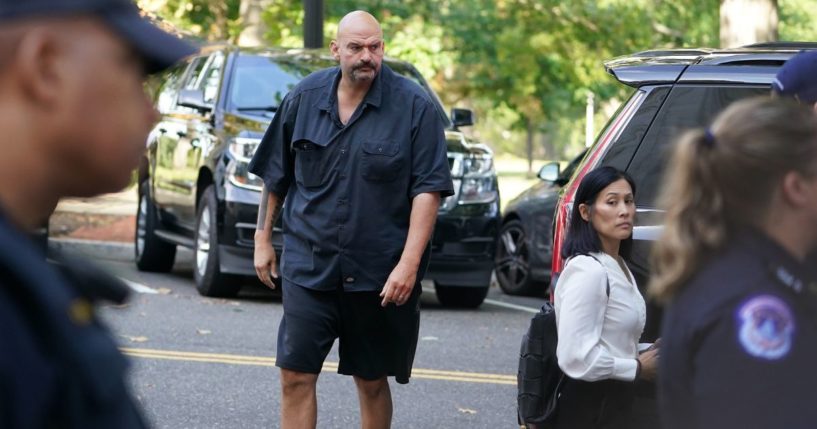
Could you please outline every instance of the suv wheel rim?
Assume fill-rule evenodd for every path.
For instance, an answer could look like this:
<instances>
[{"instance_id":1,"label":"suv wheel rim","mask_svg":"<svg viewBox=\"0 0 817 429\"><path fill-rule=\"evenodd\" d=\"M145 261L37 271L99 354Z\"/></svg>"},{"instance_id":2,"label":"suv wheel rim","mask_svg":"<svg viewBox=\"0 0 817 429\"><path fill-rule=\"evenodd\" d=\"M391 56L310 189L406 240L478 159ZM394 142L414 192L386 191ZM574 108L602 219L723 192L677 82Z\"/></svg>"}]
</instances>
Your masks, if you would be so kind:
<instances>
[{"instance_id":1,"label":"suv wheel rim","mask_svg":"<svg viewBox=\"0 0 817 429\"><path fill-rule=\"evenodd\" d=\"M528 275L528 265L526 257L526 250L524 238L524 233L520 227L514 226L505 229L500 236L500 247L501 251L497 260L496 269L498 274L502 277L511 285L515 288L521 286L527 281Z\"/></svg>"},{"instance_id":2,"label":"suv wheel rim","mask_svg":"<svg viewBox=\"0 0 817 429\"><path fill-rule=\"evenodd\" d=\"M209 256L210 246L210 212L209 207L205 206L203 208L200 216L196 242L196 263L197 271L200 276L204 276Z\"/></svg>"},{"instance_id":3,"label":"suv wheel rim","mask_svg":"<svg viewBox=\"0 0 817 429\"><path fill-rule=\"evenodd\" d=\"M137 220L136 241L136 251L138 256L142 255L144 251L145 244L146 230L147 216L148 212L147 207L147 199L144 195L139 202L139 208Z\"/></svg>"}]
</instances>

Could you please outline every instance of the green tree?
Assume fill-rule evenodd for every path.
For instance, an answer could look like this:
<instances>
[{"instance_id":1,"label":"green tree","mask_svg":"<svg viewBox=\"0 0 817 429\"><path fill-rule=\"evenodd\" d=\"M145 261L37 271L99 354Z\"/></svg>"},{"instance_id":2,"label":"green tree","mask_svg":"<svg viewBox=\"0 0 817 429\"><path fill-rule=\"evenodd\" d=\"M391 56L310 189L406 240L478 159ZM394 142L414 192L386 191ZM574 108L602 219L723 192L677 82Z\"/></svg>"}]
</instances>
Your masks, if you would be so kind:
<instances>
[{"instance_id":1,"label":"green tree","mask_svg":"<svg viewBox=\"0 0 817 429\"><path fill-rule=\"evenodd\" d=\"M491 0L325 0L325 45L334 37L338 20L350 10L364 9L379 17L384 30L388 55L412 62L440 94L447 106L462 105L475 109L480 120L474 130L497 149L521 155L536 154L557 157L572 154L583 144L585 98L588 92L594 93L601 112L597 116L602 123L608 107L624 99L630 90L614 81L604 70L603 61L644 50L683 47L715 47L720 45L720 0ZM139 0L143 8L158 14L180 27L208 39L236 39L244 27L255 24L257 16L249 17L247 7L261 5L262 33L266 45L297 47L302 46L303 14L302 1L282 0L237 0ZM817 15L812 0L777 0L780 14L780 35L783 40L814 40L817 36Z\"/></svg>"}]
</instances>

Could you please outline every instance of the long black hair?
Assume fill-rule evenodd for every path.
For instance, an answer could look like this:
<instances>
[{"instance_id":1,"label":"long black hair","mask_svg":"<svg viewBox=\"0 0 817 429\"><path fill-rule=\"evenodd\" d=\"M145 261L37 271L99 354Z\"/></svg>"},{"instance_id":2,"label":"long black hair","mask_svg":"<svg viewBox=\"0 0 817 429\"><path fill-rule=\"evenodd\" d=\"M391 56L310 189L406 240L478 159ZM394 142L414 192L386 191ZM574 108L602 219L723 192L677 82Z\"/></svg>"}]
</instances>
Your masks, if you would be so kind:
<instances>
[{"instance_id":1,"label":"long black hair","mask_svg":"<svg viewBox=\"0 0 817 429\"><path fill-rule=\"evenodd\" d=\"M592 208L600 192L613 183L622 179L627 180L635 196L636 187L632 178L626 173L610 166L604 166L591 171L584 176L578 188L573 204L569 221L566 238L561 251L563 260L576 255L601 252L602 248L598 233L590 223L582 218L579 207L582 203ZM628 257L632 246L632 235L620 243L619 254L624 257Z\"/></svg>"}]
</instances>

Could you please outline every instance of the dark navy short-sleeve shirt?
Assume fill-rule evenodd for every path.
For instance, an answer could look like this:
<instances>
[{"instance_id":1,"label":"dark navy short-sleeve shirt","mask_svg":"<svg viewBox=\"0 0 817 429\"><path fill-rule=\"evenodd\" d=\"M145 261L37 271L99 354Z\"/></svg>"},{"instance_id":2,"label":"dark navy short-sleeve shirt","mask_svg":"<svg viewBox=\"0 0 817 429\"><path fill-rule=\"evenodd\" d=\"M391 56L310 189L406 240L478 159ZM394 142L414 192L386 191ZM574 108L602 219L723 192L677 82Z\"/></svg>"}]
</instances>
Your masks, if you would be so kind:
<instances>
[{"instance_id":1,"label":"dark navy short-sleeve shirt","mask_svg":"<svg viewBox=\"0 0 817 429\"><path fill-rule=\"evenodd\" d=\"M268 129L250 165L250 171L262 178L267 189L285 201L283 212L284 244L281 266L282 277L295 284L317 290L335 290L341 281L346 291L380 291L401 256L407 237L412 200L417 194L436 192L445 197L453 194L442 120L436 108L420 85L396 74L384 64L364 99L345 126L338 118L337 87L341 74L338 67L318 71L305 78L286 96ZM427 246L418 275L418 281L424 274L429 253Z\"/></svg>"},{"instance_id":2,"label":"dark navy short-sleeve shirt","mask_svg":"<svg viewBox=\"0 0 817 429\"><path fill-rule=\"evenodd\" d=\"M817 423L817 369L817 298L814 281L807 267L759 231L745 230L688 283L665 312L658 376L662 420L666 429L725 428L814 428Z\"/></svg>"}]
</instances>

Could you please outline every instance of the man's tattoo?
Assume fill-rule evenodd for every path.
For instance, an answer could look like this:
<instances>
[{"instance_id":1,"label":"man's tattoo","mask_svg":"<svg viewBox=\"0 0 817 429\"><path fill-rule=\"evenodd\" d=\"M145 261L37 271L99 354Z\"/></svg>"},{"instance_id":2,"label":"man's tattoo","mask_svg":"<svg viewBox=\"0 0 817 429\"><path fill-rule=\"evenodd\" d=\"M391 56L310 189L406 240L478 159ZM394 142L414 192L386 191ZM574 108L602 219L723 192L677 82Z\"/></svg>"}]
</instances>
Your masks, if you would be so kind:
<instances>
[{"instance_id":1,"label":"man's tattoo","mask_svg":"<svg viewBox=\"0 0 817 429\"><path fill-rule=\"evenodd\" d=\"M277 221L281 213L281 212L283 205L283 201L277 201L276 206L272 209L270 225L272 228Z\"/></svg>"},{"instance_id":2,"label":"man's tattoo","mask_svg":"<svg viewBox=\"0 0 817 429\"><path fill-rule=\"evenodd\" d=\"M261 200L259 207L257 222L257 230L265 230L267 225L265 221L267 216L267 212L269 207L269 193L265 187L262 190ZM270 227L274 226L280 214L284 202L276 199L276 205L272 208L270 224Z\"/></svg>"},{"instance_id":3,"label":"man's tattoo","mask_svg":"<svg viewBox=\"0 0 817 429\"><path fill-rule=\"evenodd\" d=\"M262 190L261 200L259 206L257 221L257 230L265 230L265 221L268 207L269 193L265 186Z\"/></svg>"}]
</instances>

